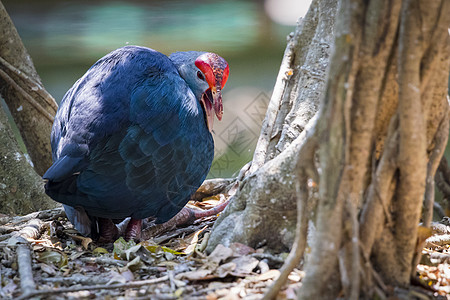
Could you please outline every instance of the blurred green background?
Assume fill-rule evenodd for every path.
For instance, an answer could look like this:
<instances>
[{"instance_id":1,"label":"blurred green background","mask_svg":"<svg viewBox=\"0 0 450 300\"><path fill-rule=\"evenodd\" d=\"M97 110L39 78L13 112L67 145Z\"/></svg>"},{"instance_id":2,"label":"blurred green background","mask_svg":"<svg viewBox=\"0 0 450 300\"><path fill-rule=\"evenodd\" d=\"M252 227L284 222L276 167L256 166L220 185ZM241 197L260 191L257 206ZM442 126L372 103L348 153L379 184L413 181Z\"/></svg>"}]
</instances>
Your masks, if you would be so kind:
<instances>
[{"instance_id":1,"label":"blurred green background","mask_svg":"<svg viewBox=\"0 0 450 300\"><path fill-rule=\"evenodd\" d=\"M216 52L227 60L230 66L230 76L224 92L224 114L222 122L215 122L216 155L209 177L227 177L232 175L251 159L267 104L273 88L286 43L286 37L294 28L296 20L306 12L309 4L293 0L243 1L236 0L222 1L44 1L7 0L3 2L32 58L45 87L59 102L65 93L80 76L98 59L114 49L130 44L149 47L166 54L176 51L197 50Z\"/></svg>"}]
</instances>

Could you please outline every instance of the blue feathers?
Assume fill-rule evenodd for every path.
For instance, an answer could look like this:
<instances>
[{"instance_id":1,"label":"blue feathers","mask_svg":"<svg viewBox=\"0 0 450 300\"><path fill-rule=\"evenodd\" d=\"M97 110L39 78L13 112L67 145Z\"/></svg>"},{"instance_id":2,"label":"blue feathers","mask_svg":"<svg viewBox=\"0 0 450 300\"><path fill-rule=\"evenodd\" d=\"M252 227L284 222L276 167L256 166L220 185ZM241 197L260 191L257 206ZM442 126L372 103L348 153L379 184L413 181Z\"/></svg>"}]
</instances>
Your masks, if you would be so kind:
<instances>
[{"instance_id":1,"label":"blue feathers","mask_svg":"<svg viewBox=\"0 0 450 300\"><path fill-rule=\"evenodd\" d=\"M88 234L91 219L97 217L118 219L128 217L139 219L155 216L160 223L166 221L179 212L206 177L213 159L213 139L206 125L202 109L190 86L180 75L175 64L166 56L156 51L144 47L128 46L114 51L102 58L87 71L64 96L56 116L52 133L52 150L54 163L44 176L47 180L46 191L49 196L65 205L69 219L83 234ZM187 54L186 63L193 59ZM176 60L183 60L179 53Z\"/></svg>"}]
</instances>

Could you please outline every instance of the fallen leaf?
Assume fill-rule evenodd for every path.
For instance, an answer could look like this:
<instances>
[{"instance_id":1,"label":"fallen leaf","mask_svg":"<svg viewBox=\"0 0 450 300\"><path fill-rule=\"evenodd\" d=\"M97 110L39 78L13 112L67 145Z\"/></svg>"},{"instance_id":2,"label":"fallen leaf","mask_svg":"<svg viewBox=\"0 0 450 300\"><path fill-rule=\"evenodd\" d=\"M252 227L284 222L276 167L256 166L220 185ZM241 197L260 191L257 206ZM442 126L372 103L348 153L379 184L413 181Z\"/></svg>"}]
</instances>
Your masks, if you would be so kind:
<instances>
[{"instance_id":1,"label":"fallen leaf","mask_svg":"<svg viewBox=\"0 0 450 300\"><path fill-rule=\"evenodd\" d=\"M112 271L112 276L107 285L109 285L117 283L125 283L134 280L134 276L132 272L130 270L126 270L120 273Z\"/></svg>"},{"instance_id":2,"label":"fallen leaf","mask_svg":"<svg viewBox=\"0 0 450 300\"><path fill-rule=\"evenodd\" d=\"M142 246L139 244L134 246L133 246L123 251L121 258L123 258L129 261L133 259L137 256L137 253Z\"/></svg>"},{"instance_id":3,"label":"fallen leaf","mask_svg":"<svg viewBox=\"0 0 450 300\"><path fill-rule=\"evenodd\" d=\"M222 245L223 244L218 244L214 250L208 257L209 260L217 263L218 264L223 261L224 261L228 258L233 254L233 250Z\"/></svg>"},{"instance_id":4,"label":"fallen leaf","mask_svg":"<svg viewBox=\"0 0 450 300\"><path fill-rule=\"evenodd\" d=\"M144 264L142 262L139 256L136 256L135 258L126 265L126 269L127 268L132 271L136 271L143 267Z\"/></svg>"},{"instance_id":5,"label":"fallen leaf","mask_svg":"<svg viewBox=\"0 0 450 300\"><path fill-rule=\"evenodd\" d=\"M275 269L272 269L256 277L257 279L258 280L263 281L271 279L275 279L279 277L280 273L280 271Z\"/></svg>"},{"instance_id":6,"label":"fallen leaf","mask_svg":"<svg viewBox=\"0 0 450 300\"><path fill-rule=\"evenodd\" d=\"M136 243L132 240L127 242L123 237L121 237L115 241L114 244L113 254L115 259L121 259L122 254L127 250L134 246L136 246Z\"/></svg>"},{"instance_id":7,"label":"fallen leaf","mask_svg":"<svg viewBox=\"0 0 450 300\"><path fill-rule=\"evenodd\" d=\"M53 276L56 275L56 271L55 267L44 263L40 263L39 266L42 271L48 274Z\"/></svg>"},{"instance_id":8,"label":"fallen leaf","mask_svg":"<svg viewBox=\"0 0 450 300\"><path fill-rule=\"evenodd\" d=\"M179 280L184 279L186 279L190 281L202 280L206 280L211 279L217 277L215 276L210 274L214 271L211 270L201 269L199 270L191 271L178 274L177 274L175 278Z\"/></svg>"},{"instance_id":9,"label":"fallen leaf","mask_svg":"<svg viewBox=\"0 0 450 300\"><path fill-rule=\"evenodd\" d=\"M152 253L156 253L163 252L170 253L176 255L184 255L184 253L183 252L179 252L170 248L163 246L161 246L155 243L151 240L150 240L139 243L143 246L143 247Z\"/></svg>"},{"instance_id":10,"label":"fallen leaf","mask_svg":"<svg viewBox=\"0 0 450 300\"><path fill-rule=\"evenodd\" d=\"M173 294L174 298L179 299L180 299L184 291L184 289L180 288L178 288Z\"/></svg>"},{"instance_id":11,"label":"fallen leaf","mask_svg":"<svg viewBox=\"0 0 450 300\"><path fill-rule=\"evenodd\" d=\"M67 256L65 253L60 251L56 249L47 249L43 252L38 252L37 256L37 260L42 263L51 264L57 267L58 268L60 268L66 265L68 261Z\"/></svg>"},{"instance_id":12,"label":"fallen leaf","mask_svg":"<svg viewBox=\"0 0 450 300\"><path fill-rule=\"evenodd\" d=\"M95 255L106 254L110 253L106 250L107 249L101 247L98 247L96 248L91 252Z\"/></svg>"},{"instance_id":13,"label":"fallen leaf","mask_svg":"<svg viewBox=\"0 0 450 300\"><path fill-rule=\"evenodd\" d=\"M239 243L232 243L230 246L230 248L233 252L233 256L241 256L250 254L255 252L255 249L246 245Z\"/></svg>"},{"instance_id":14,"label":"fallen leaf","mask_svg":"<svg viewBox=\"0 0 450 300\"><path fill-rule=\"evenodd\" d=\"M219 266L216 270L215 273L218 277L223 278L232 273L236 268L236 263L232 262L230 262Z\"/></svg>"},{"instance_id":15,"label":"fallen leaf","mask_svg":"<svg viewBox=\"0 0 450 300\"><path fill-rule=\"evenodd\" d=\"M237 266L233 273L231 274L234 276L245 276L249 274L252 274L254 269L256 268L259 263L259 260L253 257L249 256L243 256L235 258L231 261Z\"/></svg>"},{"instance_id":16,"label":"fallen leaf","mask_svg":"<svg viewBox=\"0 0 450 300\"><path fill-rule=\"evenodd\" d=\"M89 245L93 240L92 239L88 237L84 237L79 235L71 235L72 238L77 241L81 242L81 244L85 250L87 250Z\"/></svg>"},{"instance_id":17,"label":"fallen leaf","mask_svg":"<svg viewBox=\"0 0 450 300\"><path fill-rule=\"evenodd\" d=\"M185 254L190 254L194 252L198 242L198 239L199 235L209 226L206 226L201 229L197 231L193 234L193 236L189 245L183 252Z\"/></svg>"}]
</instances>

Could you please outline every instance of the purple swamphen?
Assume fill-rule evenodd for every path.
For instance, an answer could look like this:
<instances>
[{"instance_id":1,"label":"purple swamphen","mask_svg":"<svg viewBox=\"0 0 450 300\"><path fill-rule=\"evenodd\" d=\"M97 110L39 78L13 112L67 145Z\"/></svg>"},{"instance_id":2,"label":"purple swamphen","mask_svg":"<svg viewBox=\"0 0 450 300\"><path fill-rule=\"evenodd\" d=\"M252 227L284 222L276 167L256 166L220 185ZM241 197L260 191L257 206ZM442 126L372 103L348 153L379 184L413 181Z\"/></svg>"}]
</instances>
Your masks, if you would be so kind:
<instances>
[{"instance_id":1,"label":"purple swamphen","mask_svg":"<svg viewBox=\"0 0 450 300\"><path fill-rule=\"evenodd\" d=\"M118 231L112 220L131 217L125 235L130 238L139 237L143 218L153 217L160 223L167 221L178 213L186 204L204 180L210 168L214 153L214 145L211 133L215 114L220 121L223 112L221 91L227 80L229 69L227 62L221 57L213 53L191 51L174 53L169 56L148 48L136 46L126 46L113 51L96 62L73 86L65 95L56 114L51 137L53 164L44 175L46 193L56 201L63 203L69 220L83 234L110 241L117 238Z\"/></svg>"}]
</instances>

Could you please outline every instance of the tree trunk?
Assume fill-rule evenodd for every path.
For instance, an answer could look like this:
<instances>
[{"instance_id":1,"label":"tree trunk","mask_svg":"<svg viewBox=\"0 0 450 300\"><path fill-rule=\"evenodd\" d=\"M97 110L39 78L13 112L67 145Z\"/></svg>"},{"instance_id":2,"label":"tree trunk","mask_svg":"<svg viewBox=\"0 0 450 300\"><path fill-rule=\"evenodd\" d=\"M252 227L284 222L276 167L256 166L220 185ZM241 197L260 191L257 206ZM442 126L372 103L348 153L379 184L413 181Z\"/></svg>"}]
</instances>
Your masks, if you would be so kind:
<instances>
[{"instance_id":1,"label":"tree trunk","mask_svg":"<svg viewBox=\"0 0 450 300\"><path fill-rule=\"evenodd\" d=\"M43 209L48 209L56 207L57 203L52 200L44 193L43 180L36 173L25 157L21 152L13 134L4 111L0 108L0 203L0 212L7 214L24 214Z\"/></svg>"},{"instance_id":2,"label":"tree trunk","mask_svg":"<svg viewBox=\"0 0 450 300\"><path fill-rule=\"evenodd\" d=\"M255 247L266 246L274 252L287 251L293 243L296 223L296 180L294 172L299 151L303 144L306 133L304 129L319 107L320 98L324 89L330 50L332 46L334 22L336 7L336 0L313 1L305 18L300 22L288 43L275 86L254 155L251 167L245 179L240 184L240 189L225 212L217 220L208 245L209 252L219 243L227 245L233 242L239 242Z\"/></svg>"},{"instance_id":3,"label":"tree trunk","mask_svg":"<svg viewBox=\"0 0 450 300\"><path fill-rule=\"evenodd\" d=\"M2 33L0 40L0 92L7 104L19 129L34 165L34 169L22 153L9 125L5 112L0 107L0 212L8 214L25 214L36 210L52 208L56 206L56 202L52 201L44 192L42 179L39 175L43 174L51 164L50 132L57 105L53 98L45 91L37 74L30 57L26 51L16 30L2 3L0 1L0 26Z\"/></svg>"},{"instance_id":4,"label":"tree trunk","mask_svg":"<svg viewBox=\"0 0 450 300\"><path fill-rule=\"evenodd\" d=\"M19 129L28 152L33 162L36 172L41 176L49 168L52 162L51 154L50 137L51 129L53 121L57 108L57 104L51 95L44 89L30 57L25 48L17 32L2 3L0 1L0 26L2 34L0 37L0 93L7 104Z\"/></svg>"},{"instance_id":5,"label":"tree trunk","mask_svg":"<svg viewBox=\"0 0 450 300\"><path fill-rule=\"evenodd\" d=\"M219 243L243 242L255 247L265 244L268 250L277 251L291 245L295 220L293 213L296 198L299 219L294 247L282 271L287 272L297 265L304 251L308 225L312 203L307 203L317 197L314 236L309 241L311 252L305 263L306 276L299 294L301 299L345 298L358 299L362 292L365 297L384 296L390 294L386 286L407 287L415 270L421 246L416 247L418 224L425 195L424 225L428 227L434 199L430 191L433 185L433 178L447 142L449 122L448 116L447 83L449 72L449 40L447 31L450 15L449 1L398 0L372 1L343 0L339 3L335 27L319 30L321 24L332 24L336 4L332 1L315 1L288 44L251 168L232 204L219 219L211 236L209 250ZM299 70L312 71L316 66L313 62L300 58L316 56L323 40L330 46L333 31L335 38L326 84L322 84L326 73L310 77ZM308 28L315 32L311 43L299 44L297 38L308 33ZM316 111L314 105L321 98L321 107L312 120L305 124ZM311 98L310 86L317 95ZM266 298L272 298L277 293L268 293ZM326 67L328 55L322 55ZM313 190L318 180L318 193ZM289 80L282 77L292 73ZM275 283L273 291L281 286ZM294 165L298 156L297 170Z\"/></svg>"}]
</instances>

